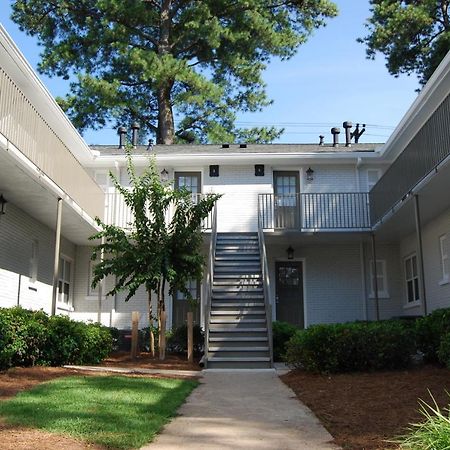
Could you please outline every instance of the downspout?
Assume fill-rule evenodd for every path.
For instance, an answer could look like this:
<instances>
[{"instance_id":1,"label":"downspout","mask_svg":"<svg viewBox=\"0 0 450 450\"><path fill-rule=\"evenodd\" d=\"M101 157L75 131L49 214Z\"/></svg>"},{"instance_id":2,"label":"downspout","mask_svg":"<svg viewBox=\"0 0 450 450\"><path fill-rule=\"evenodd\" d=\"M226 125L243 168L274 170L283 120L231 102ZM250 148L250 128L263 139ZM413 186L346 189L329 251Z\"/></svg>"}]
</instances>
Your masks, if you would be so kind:
<instances>
[{"instance_id":1,"label":"downspout","mask_svg":"<svg viewBox=\"0 0 450 450\"><path fill-rule=\"evenodd\" d=\"M423 247L421 225L420 213L419 202L419 198L418 194L414 194L415 216L416 231L418 254L418 260L420 272L420 284L422 293L424 314L426 317L427 313L426 289L425 280L424 262L423 253Z\"/></svg>"}]
</instances>

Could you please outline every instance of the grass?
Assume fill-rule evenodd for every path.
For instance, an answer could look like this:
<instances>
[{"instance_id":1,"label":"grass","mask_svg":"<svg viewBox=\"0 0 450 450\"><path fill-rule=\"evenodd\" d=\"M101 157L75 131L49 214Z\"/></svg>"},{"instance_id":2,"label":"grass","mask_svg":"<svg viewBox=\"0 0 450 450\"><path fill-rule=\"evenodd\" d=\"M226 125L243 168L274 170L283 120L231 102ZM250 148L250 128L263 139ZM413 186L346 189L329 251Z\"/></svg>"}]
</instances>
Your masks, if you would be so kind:
<instances>
[{"instance_id":1,"label":"grass","mask_svg":"<svg viewBox=\"0 0 450 450\"><path fill-rule=\"evenodd\" d=\"M5 417L8 423L42 429L47 431L65 434L92 443L100 444L109 447L123 449L140 447L153 439L163 425L167 423L192 390L197 386L198 382L191 380L149 378L136 378L116 376L74 376L54 380L40 385L28 391L22 392L10 400L0 403L0 415Z\"/></svg>"},{"instance_id":2,"label":"grass","mask_svg":"<svg viewBox=\"0 0 450 450\"><path fill-rule=\"evenodd\" d=\"M433 406L420 399L420 411L425 420L422 422L412 424L407 435L401 437L393 442L399 443L401 449L410 450L450 450L450 412L449 408L441 410L430 393L433 402Z\"/></svg>"}]
</instances>

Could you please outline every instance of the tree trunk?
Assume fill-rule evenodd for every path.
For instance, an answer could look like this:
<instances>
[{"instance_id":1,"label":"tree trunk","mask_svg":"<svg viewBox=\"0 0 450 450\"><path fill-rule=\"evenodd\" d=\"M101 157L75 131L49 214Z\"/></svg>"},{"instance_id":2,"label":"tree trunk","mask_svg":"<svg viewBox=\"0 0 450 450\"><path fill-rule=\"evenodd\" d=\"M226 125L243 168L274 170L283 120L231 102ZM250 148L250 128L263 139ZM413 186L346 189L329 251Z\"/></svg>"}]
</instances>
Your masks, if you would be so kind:
<instances>
[{"instance_id":1,"label":"tree trunk","mask_svg":"<svg viewBox=\"0 0 450 450\"><path fill-rule=\"evenodd\" d=\"M164 361L165 357L166 346L165 339L166 325L165 308L164 293L165 285L165 281L163 278L158 284L158 307L159 329L159 359Z\"/></svg>"},{"instance_id":2,"label":"tree trunk","mask_svg":"<svg viewBox=\"0 0 450 450\"><path fill-rule=\"evenodd\" d=\"M158 109L158 121L157 144L167 144L169 145L174 143L174 122L171 101L171 93L174 82L172 80L168 79L159 86L157 91ZM158 45L158 55L163 56L169 54L171 50L170 44L171 22L171 16L170 12L172 0L164 0L161 2L160 23L160 33Z\"/></svg>"},{"instance_id":3,"label":"tree trunk","mask_svg":"<svg viewBox=\"0 0 450 450\"><path fill-rule=\"evenodd\" d=\"M148 308L149 330L149 347L152 357L155 357L155 345L153 329L153 314L152 307L151 290L147 290L148 298Z\"/></svg>"}]
</instances>

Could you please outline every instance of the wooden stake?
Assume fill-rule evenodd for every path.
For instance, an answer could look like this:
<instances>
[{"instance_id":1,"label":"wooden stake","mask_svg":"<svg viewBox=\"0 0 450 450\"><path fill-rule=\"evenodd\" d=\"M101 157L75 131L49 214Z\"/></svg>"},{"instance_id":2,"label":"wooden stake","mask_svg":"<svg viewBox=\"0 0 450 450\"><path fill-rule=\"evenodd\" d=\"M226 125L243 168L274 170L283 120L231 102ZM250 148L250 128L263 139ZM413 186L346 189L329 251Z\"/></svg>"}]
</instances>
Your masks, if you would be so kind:
<instances>
[{"instance_id":1,"label":"wooden stake","mask_svg":"<svg viewBox=\"0 0 450 450\"><path fill-rule=\"evenodd\" d=\"M187 345L188 361L193 364L193 312L191 311L187 313L187 339L188 347Z\"/></svg>"},{"instance_id":2,"label":"wooden stake","mask_svg":"<svg viewBox=\"0 0 450 450\"><path fill-rule=\"evenodd\" d=\"M160 320L159 341L159 358L160 360L164 360L165 358L166 342L165 332L166 328L166 312L163 310L161 310L160 315Z\"/></svg>"},{"instance_id":3,"label":"wooden stake","mask_svg":"<svg viewBox=\"0 0 450 450\"><path fill-rule=\"evenodd\" d=\"M131 352L131 357L132 359L136 359L138 352L138 332L139 316L139 312L133 310L132 315L132 331Z\"/></svg>"}]
</instances>

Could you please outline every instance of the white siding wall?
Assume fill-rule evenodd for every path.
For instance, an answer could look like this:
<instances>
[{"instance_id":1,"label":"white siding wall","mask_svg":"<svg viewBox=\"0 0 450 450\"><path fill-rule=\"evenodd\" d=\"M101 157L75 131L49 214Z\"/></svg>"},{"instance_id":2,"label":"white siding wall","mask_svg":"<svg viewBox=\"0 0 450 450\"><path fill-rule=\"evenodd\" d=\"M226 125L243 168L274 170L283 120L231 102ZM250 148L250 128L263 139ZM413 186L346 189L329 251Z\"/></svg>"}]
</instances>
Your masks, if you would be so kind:
<instances>
[{"instance_id":1,"label":"white siding wall","mask_svg":"<svg viewBox=\"0 0 450 450\"><path fill-rule=\"evenodd\" d=\"M446 308L450 307L450 283L442 283L440 247L439 237L445 234L450 241L450 209L423 226L422 234L425 277L428 313L439 308ZM402 265L403 263L403 258L413 253L417 252L417 246L416 235L413 234L402 239L400 247L401 249ZM412 308L405 308L405 314L414 315L419 315L423 313L423 305ZM405 284L404 277L404 270L402 266L402 274L403 284ZM403 300L403 305L407 304L405 294Z\"/></svg>"},{"instance_id":2,"label":"white siding wall","mask_svg":"<svg viewBox=\"0 0 450 450\"><path fill-rule=\"evenodd\" d=\"M34 219L12 204L8 204L7 214L0 217L0 306L11 307L19 304L28 309L42 309L48 313L51 309L52 287L54 252L55 232ZM30 280L32 241L38 242L38 268L36 281ZM75 245L62 237L61 242L61 253L70 258L75 259Z\"/></svg>"}]
</instances>

